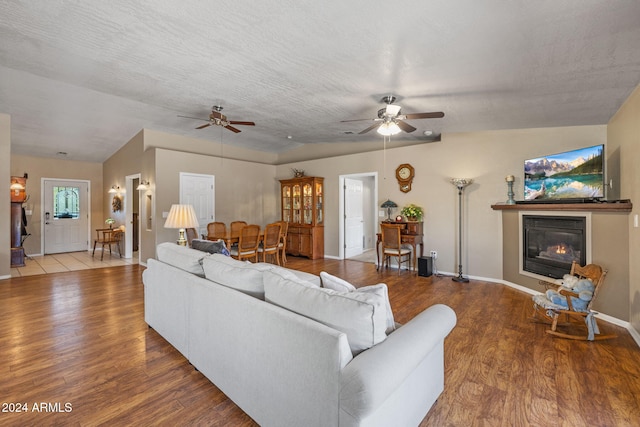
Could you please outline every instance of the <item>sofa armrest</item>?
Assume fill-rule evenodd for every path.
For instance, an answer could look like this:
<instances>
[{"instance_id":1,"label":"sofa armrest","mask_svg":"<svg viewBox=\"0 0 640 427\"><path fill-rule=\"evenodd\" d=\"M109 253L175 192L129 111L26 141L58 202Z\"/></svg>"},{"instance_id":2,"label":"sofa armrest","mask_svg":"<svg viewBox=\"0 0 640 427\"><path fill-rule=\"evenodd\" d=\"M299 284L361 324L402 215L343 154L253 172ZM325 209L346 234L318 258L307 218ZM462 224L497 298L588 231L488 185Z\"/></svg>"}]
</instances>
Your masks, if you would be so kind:
<instances>
[{"instance_id":1,"label":"sofa armrest","mask_svg":"<svg viewBox=\"0 0 640 427\"><path fill-rule=\"evenodd\" d=\"M446 305L438 304L428 308L388 336L386 340L355 357L343 370L341 378L340 393L341 409L356 419L360 419L380 406L412 373L444 340L456 324L456 316L454 311Z\"/></svg>"}]
</instances>

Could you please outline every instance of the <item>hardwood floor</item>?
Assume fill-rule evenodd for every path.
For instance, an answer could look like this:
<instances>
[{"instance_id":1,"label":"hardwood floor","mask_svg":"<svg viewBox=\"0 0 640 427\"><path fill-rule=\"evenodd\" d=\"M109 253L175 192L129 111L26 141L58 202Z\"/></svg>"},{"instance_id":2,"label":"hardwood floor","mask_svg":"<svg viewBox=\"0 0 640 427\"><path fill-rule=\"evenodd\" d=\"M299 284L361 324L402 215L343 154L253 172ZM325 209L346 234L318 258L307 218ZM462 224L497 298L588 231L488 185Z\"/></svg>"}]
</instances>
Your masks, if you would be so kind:
<instances>
[{"instance_id":1,"label":"hardwood floor","mask_svg":"<svg viewBox=\"0 0 640 427\"><path fill-rule=\"evenodd\" d=\"M142 266L134 265L0 280L0 392L2 399L0 425L173 425L251 426L256 424L143 321ZM638 426L640 421L640 349L625 329L599 321L603 333L615 332L619 338L595 343L571 341L552 337L544 332L547 325L531 322L531 296L499 284L474 281L463 285L445 277L422 278L406 272L377 272L372 264L355 261L317 260L289 257L288 267L315 273L326 271L359 285L387 282L396 321L404 323L432 304L445 303L457 312L458 323L445 342L445 391L422 422L422 426Z\"/></svg>"}]
</instances>

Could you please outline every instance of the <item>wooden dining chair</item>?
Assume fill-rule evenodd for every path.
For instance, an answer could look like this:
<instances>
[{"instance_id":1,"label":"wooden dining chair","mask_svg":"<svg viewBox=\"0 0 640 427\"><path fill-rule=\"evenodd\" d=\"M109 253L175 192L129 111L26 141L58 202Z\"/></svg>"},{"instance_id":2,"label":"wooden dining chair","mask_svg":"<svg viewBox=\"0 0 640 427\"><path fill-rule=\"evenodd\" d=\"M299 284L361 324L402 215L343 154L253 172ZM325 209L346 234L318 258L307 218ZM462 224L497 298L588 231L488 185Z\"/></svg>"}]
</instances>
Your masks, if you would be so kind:
<instances>
[{"instance_id":1,"label":"wooden dining chair","mask_svg":"<svg viewBox=\"0 0 640 427\"><path fill-rule=\"evenodd\" d=\"M260 225L246 225L240 230L238 243L237 247L232 247L230 251L232 257L240 260L253 258L254 262L258 262L258 252L260 229Z\"/></svg>"},{"instance_id":2,"label":"wooden dining chair","mask_svg":"<svg viewBox=\"0 0 640 427\"><path fill-rule=\"evenodd\" d=\"M102 246L101 261L103 260L105 249L108 245L111 256L112 252L112 245L115 245L119 256L121 257L120 247L120 243L122 234L122 230L118 228L114 229L110 228L103 229L96 229L96 239L94 241L92 256L93 258L95 254L96 247L99 243Z\"/></svg>"},{"instance_id":3,"label":"wooden dining chair","mask_svg":"<svg viewBox=\"0 0 640 427\"><path fill-rule=\"evenodd\" d=\"M207 224L207 237L206 235L207 240L214 240L224 239L226 235L226 227L225 223L221 222L212 222Z\"/></svg>"},{"instance_id":4,"label":"wooden dining chair","mask_svg":"<svg viewBox=\"0 0 640 427\"><path fill-rule=\"evenodd\" d=\"M232 221L230 224L230 230L231 236L237 236L240 234L240 230L245 226L248 225L246 221Z\"/></svg>"},{"instance_id":5,"label":"wooden dining chair","mask_svg":"<svg viewBox=\"0 0 640 427\"><path fill-rule=\"evenodd\" d=\"M186 228L186 235L188 247L192 247L192 242L193 240L198 238L198 232L196 228Z\"/></svg>"},{"instance_id":6,"label":"wooden dining chair","mask_svg":"<svg viewBox=\"0 0 640 427\"><path fill-rule=\"evenodd\" d=\"M265 227L264 236L261 243L258 248L258 252L262 254L262 261L265 262L268 255L274 257L276 264L280 266L279 247L281 236L281 230L282 226L280 222L269 224Z\"/></svg>"},{"instance_id":7,"label":"wooden dining chair","mask_svg":"<svg viewBox=\"0 0 640 427\"><path fill-rule=\"evenodd\" d=\"M287 261L286 256L287 236L289 223L286 221L278 221L281 225L280 241L278 245L278 250L280 258L282 265L285 265Z\"/></svg>"},{"instance_id":8,"label":"wooden dining chair","mask_svg":"<svg viewBox=\"0 0 640 427\"><path fill-rule=\"evenodd\" d=\"M402 245L401 240L401 225L397 224L386 224L382 223L381 227L383 255L383 264L386 262L387 269L389 266L390 258L394 257L398 259L398 275L400 272L402 262L409 262L409 270L411 270L411 266L412 252L410 248Z\"/></svg>"}]
</instances>

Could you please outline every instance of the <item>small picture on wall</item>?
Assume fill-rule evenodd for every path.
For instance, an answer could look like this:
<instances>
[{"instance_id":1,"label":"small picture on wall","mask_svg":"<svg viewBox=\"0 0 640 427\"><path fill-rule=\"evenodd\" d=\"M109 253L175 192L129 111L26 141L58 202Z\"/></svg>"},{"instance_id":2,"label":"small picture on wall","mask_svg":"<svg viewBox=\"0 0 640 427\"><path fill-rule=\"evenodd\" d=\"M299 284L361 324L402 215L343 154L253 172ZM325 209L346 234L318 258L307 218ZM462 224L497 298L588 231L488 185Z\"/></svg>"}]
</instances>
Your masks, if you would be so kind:
<instances>
[{"instance_id":1,"label":"small picture on wall","mask_svg":"<svg viewBox=\"0 0 640 427\"><path fill-rule=\"evenodd\" d=\"M113 198L112 203L112 210L113 212L117 212L121 211L122 207L122 201L119 195L115 195Z\"/></svg>"}]
</instances>

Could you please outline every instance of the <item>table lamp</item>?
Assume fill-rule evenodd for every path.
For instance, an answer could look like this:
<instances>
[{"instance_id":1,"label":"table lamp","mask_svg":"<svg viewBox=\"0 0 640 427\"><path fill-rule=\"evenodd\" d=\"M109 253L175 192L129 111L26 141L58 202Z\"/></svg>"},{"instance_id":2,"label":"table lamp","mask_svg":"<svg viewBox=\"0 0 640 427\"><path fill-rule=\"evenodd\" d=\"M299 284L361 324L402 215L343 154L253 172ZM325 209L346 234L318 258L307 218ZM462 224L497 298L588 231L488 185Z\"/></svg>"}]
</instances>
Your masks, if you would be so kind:
<instances>
[{"instance_id":1,"label":"table lamp","mask_svg":"<svg viewBox=\"0 0 640 427\"><path fill-rule=\"evenodd\" d=\"M170 210L164 226L166 228L175 228L179 229L179 239L177 240L177 244L183 246L187 246L187 240L185 237L185 228L197 228L199 225L195 211L192 205L173 204Z\"/></svg>"},{"instance_id":2,"label":"table lamp","mask_svg":"<svg viewBox=\"0 0 640 427\"><path fill-rule=\"evenodd\" d=\"M382 208L386 208L388 216L387 221L391 222L391 216L390 218L392 208L396 208L397 206L398 205L394 202L388 199L388 200L384 202L381 206Z\"/></svg>"}]
</instances>

